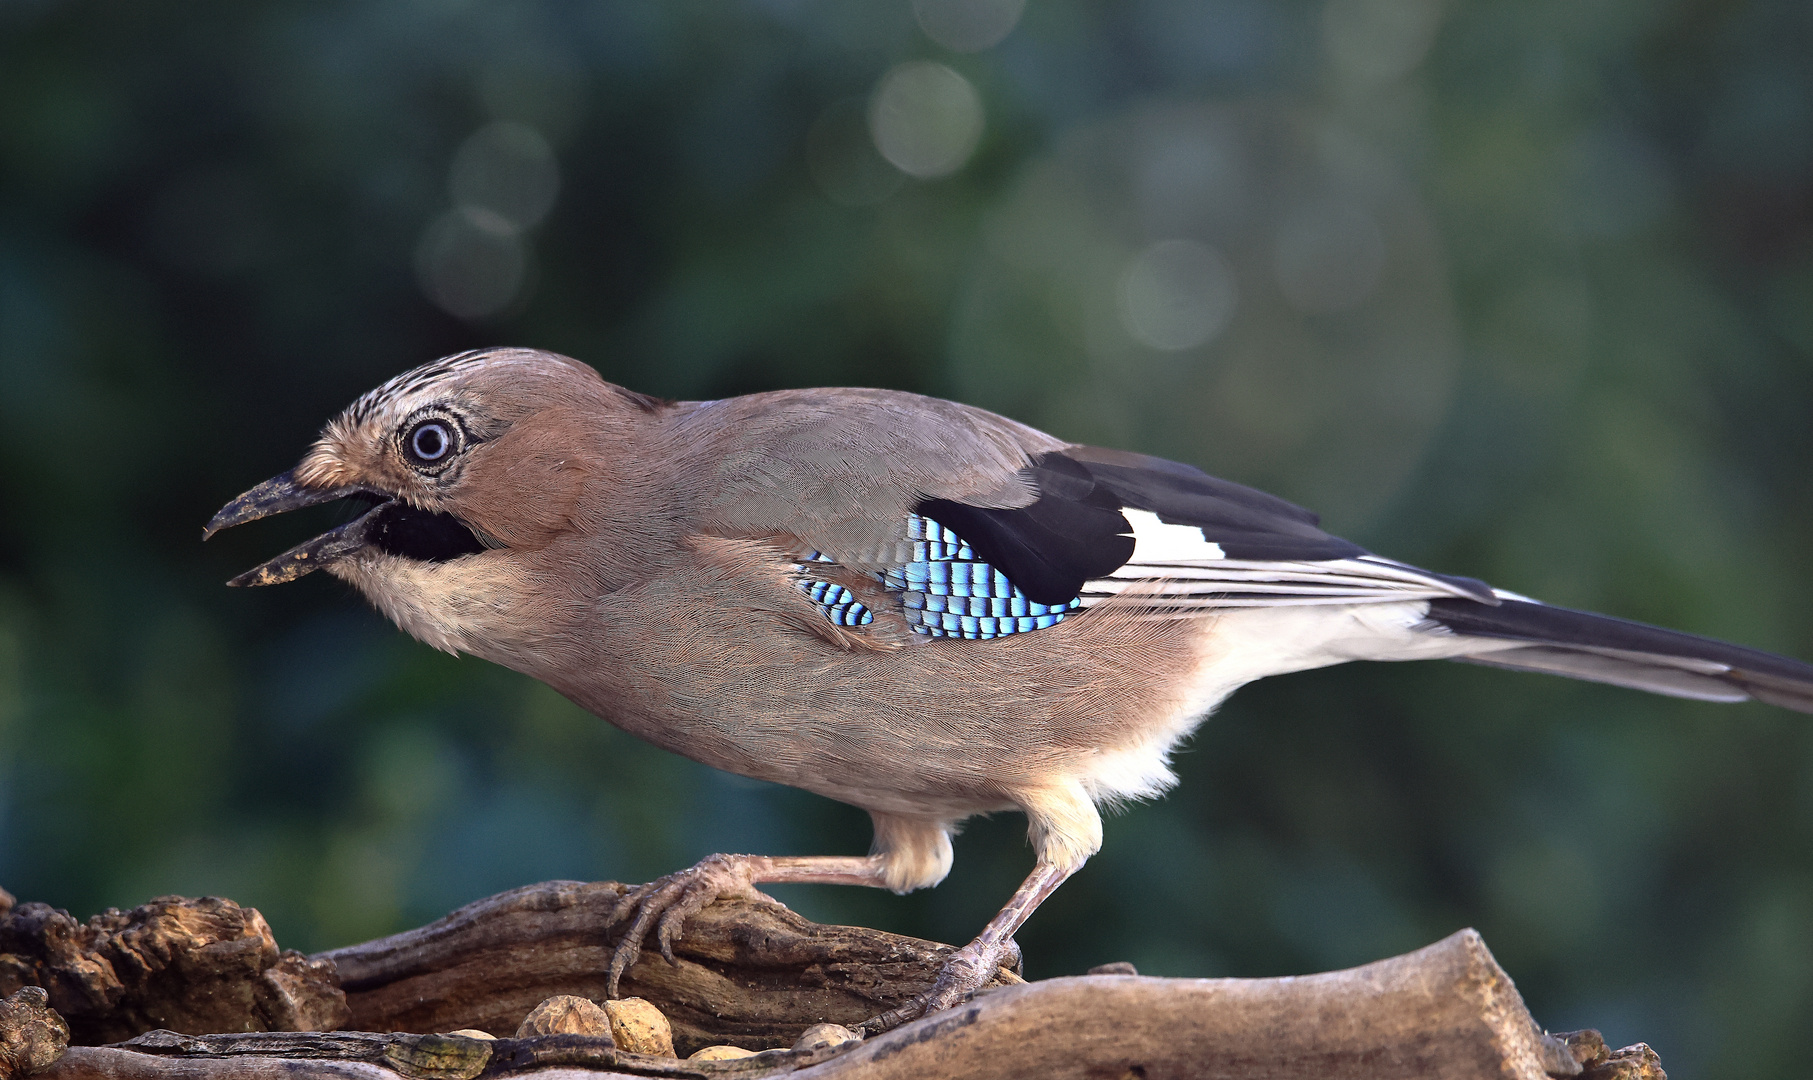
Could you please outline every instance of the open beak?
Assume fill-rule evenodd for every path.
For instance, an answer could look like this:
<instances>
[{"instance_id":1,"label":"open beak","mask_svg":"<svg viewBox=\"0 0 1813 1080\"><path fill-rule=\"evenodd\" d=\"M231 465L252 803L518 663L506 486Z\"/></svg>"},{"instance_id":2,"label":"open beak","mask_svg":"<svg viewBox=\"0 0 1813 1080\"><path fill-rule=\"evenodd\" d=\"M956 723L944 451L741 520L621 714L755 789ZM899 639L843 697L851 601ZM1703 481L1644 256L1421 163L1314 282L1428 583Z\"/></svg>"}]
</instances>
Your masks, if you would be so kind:
<instances>
[{"instance_id":1,"label":"open beak","mask_svg":"<svg viewBox=\"0 0 1813 1080\"><path fill-rule=\"evenodd\" d=\"M374 502L372 508L356 519L293 548L279 556L228 581L229 586L264 586L292 581L318 568L340 560L367 546L375 511L395 501L390 495L362 485L350 485L332 488L312 488L299 485L290 471L255 486L223 507L204 528L204 541L224 529L288 511L350 497L360 497Z\"/></svg>"}]
</instances>

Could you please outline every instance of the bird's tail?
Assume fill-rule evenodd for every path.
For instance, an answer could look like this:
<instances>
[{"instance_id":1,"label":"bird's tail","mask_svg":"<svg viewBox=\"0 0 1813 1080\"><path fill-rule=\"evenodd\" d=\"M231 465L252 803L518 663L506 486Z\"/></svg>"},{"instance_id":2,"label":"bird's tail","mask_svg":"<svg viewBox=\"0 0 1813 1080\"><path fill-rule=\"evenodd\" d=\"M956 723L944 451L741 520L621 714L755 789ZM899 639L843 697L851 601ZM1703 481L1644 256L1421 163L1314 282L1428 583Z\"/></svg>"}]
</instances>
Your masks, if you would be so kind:
<instances>
[{"instance_id":1,"label":"bird's tail","mask_svg":"<svg viewBox=\"0 0 1813 1080\"><path fill-rule=\"evenodd\" d=\"M1491 606L1464 599L1432 600L1428 618L1460 636L1493 639L1493 648L1454 659L1510 669L1545 672L1687 698L1727 702L1754 699L1813 714L1813 665L1712 639L1605 616L1511 598ZM1523 643L1506 648L1504 641Z\"/></svg>"}]
</instances>

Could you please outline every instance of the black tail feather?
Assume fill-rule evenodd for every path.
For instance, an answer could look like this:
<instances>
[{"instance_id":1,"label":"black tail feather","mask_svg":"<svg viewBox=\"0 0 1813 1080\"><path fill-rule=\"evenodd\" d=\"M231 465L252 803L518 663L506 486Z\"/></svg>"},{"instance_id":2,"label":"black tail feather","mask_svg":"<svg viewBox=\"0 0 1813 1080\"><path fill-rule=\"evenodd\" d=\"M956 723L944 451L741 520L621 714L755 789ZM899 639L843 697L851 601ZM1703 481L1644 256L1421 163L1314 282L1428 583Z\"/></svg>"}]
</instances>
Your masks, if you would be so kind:
<instances>
[{"instance_id":1,"label":"black tail feather","mask_svg":"<svg viewBox=\"0 0 1813 1080\"><path fill-rule=\"evenodd\" d=\"M1429 619L1458 635L1528 643L1520 647L1494 649L1458 659L1492 666L1544 672L1641 689L1672 696L1721 701L1753 699L1813 714L1813 665L1721 641L1601 615L1515 599L1491 607L1455 598L1430 603Z\"/></svg>"}]
</instances>

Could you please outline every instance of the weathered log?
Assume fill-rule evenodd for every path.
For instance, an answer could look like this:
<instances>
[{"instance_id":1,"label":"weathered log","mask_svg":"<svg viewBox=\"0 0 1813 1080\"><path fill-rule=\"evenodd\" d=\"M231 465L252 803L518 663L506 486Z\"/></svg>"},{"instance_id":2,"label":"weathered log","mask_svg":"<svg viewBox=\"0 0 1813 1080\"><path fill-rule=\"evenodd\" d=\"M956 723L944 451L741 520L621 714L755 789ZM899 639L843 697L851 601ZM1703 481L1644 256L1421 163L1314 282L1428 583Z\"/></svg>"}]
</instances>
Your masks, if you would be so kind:
<instances>
[{"instance_id":1,"label":"weathered log","mask_svg":"<svg viewBox=\"0 0 1813 1080\"><path fill-rule=\"evenodd\" d=\"M625 888L555 881L482 900L421 929L311 958L310 964L342 975L354 1026L394 1032L182 1034L158 1030L112 1046L73 1046L42 1075L48 1080L206 1080L247 1077L461 1080L492 1076L560 1080L622 1076L726 1078L784 1075L802 1080L898 1080L972 1074L1044 1080L1105 1076L1415 1080L1426 1078L1665 1080L1654 1052L1639 1044L1612 1055L1592 1031L1556 1038L1542 1033L1476 933L1465 930L1415 953L1340 972L1281 979L1159 979L1103 973L1026 984L1007 971L973 1001L863 1042L829 1038L820 1021L853 1022L925 988L950 947L864 929L814 925L771 901L720 901L689 923L675 966L650 953L632 971L626 989L654 1003L671 1021L681 1055L707 1043L776 1048L733 1060L690 1060L630 1053L604 1034L531 1034L560 1027L520 1025L535 1006L560 993L598 999L609 949L605 927ZM42 1036L47 1008L12 1013ZM21 1043L0 1018L0 1044ZM39 919L58 936L75 923ZM242 1021L260 1006L241 994ZM196 962L164 955L165 970ZM218 917L222 901L196 901Z\"/></svg>"},{"instance_id":2,"label":"weathered log","mask_svg":"<svg viewBox=\"0 0 1813 1080\"><path fill-rule=\"evenodd\" d=\"M898 1080L975 1075L1032 1080L1112 1076L1350 1080L1472 1079L1536 1080L1581 1074L1582 1065L1565 1042L1542 1035L1476 934L1465 930L1419 952L1346 971L1284 979L1161 979L1119 975L1064 978L990 991L970 1003L860 1043L808 1051L773 1051L733 1061L683 1061L626 1054L604 1039L565 1035L491 1041L440 1036L246 1035L197 1038L158 1033L119 1047L71 1048L45 1080L210 1080L227 1077L469 1079L496 1076L557 1080L618 1076L724 1078L785 1074L792 1080ZM1654 1058L1633 1048L1612 1057L1634 1065ZM1656 1077L1654 1072L1601 1074Z\"/></svg>"},{"instance_id":3,"label":"weathered log","mask_svg":"<svg viewBox=\"0 0 1813 1080\"><path fill-rule=\"evenodd\" d=\"M8 1080L40 1070L55 1062L64 1052L69 1042L68 1024L48 1005L48 995L41 987L29 986L19 990L0 1002L0 1080Z\"/></svg>"},{"instance_id":4,"label":"weathered log","mask_svg":"<svg viewBox=\"0 0 1813 1080\"><path fill-rule=\"evenodd\" d=\"M1646 1044L1639 1043L1611 1052L1597 1031L1587 1030L1554 1036L1564 1041L1585 1070L1577 1080L1667 1080L1656 1052Z\"/></svg>"},{"instance_id":5,"label":"weathered log","mask_svg":"<svg viewBox=\"0 0 1813 1080\"><path fill-rule=\"evenodd\" d=\"M683 1056L707 1045L728 1043L757 1050L792 1046L808 1027L823 1022L854 1025L929 988L953 947L871 929L814 924L775 902L720 900L693 917L674 946L677 966L648 949L626 975L621 992L650 1000L669 1018L677 1051ZM612 939L602 930L628 887L617 883L548 882L481 899L423 928L313 957L334 964L351 1010L350 1028L373 1031L449 1031L468 1028L508 1037L539 1002L559 994L603 1000ZM1018 976L1003 970L990 985L1018 984Z\"/></svg>"},{"instance_id":6,"label":"weathered log","mask_svg":"<svg viewBox=\"0 0 1813 1080\"><path fill-rule=\"evenodd\" d=\"M985 1072L1006 1079L1111 1076L1350 1080L1394 1078L1515 1078L1525 1080L1578 1075L1582 1068L1565 1043L1543 1034L1477 934L1468 929L1411 954L1344 971L1280 979L1161 979L1122 975L1061 978L1000 991L860 1046L828 1064L799 1074L818 1080L888 1080Z\"/></svg>"},{"instance_id":7,"label":"weathered log","mask_svg":"<svg viewBox=\"0 0 1813 1080\"><path fill-rule=\"evenodd\" d=\"M349 1015L331 964L310 960L299 952L280 950L260 912L220 898L161 897L125 913L113 908L80 923L67 912L37 902L13 906L7 895L0 918L0 995L10 995L26 985L44 987L51 1006L68 1022L73 1042L89 1044L121 1040L158 1027L195 1032L334 1029L344 1025Z\"/></svg>"}]
</instances>

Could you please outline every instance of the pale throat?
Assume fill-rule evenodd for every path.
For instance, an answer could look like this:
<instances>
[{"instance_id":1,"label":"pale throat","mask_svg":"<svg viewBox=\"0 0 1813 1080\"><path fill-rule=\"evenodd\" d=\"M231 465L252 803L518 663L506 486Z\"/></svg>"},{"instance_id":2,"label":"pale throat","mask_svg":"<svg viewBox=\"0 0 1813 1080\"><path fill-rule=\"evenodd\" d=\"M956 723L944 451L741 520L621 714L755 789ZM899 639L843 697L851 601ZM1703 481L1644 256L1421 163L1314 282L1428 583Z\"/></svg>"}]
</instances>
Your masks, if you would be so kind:
<instances>
[{"instance_id":1,"label":"pale throat","mask_svg":"<svg viewBox=\"0 0 1813 1080\"><path fill-rule=\"evenodd\" d=\"M431 647L454 654L467 653L520 669L534 656L533 643L547 634L547 613L524 586L520 569L503 552L488 552L443 562L426 562L375 552L328 566L328 571L358 588L379 611L407 633Z\"/></svg>"}]
</instances>

